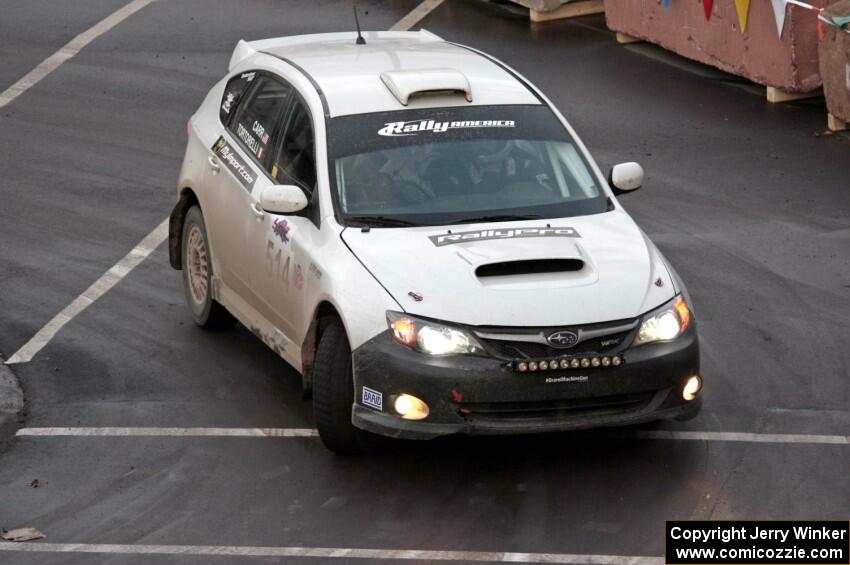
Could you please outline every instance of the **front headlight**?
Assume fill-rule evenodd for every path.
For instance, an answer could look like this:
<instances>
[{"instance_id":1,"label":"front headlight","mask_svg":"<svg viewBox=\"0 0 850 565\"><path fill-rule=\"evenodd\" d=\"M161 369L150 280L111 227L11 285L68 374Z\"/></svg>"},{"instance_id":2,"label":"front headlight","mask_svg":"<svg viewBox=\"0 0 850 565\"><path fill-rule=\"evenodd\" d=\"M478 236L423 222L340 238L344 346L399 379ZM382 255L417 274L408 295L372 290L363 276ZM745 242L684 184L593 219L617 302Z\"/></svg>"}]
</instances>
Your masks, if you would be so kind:
<instances>
[{"instance_id":1,"label":"front headlight","mask_svg":"<svg viewBox=\"0 0 850 565\"><path fill-rule=\"evenodd\" d=\"M637 335L632 343L633 347L653 342L673 340L683 334L689 325L691 316L689 307L682 296L678 295L671 301L645 316L644 317Z\"/></svg>"},{"instance_id":2,"label":"front headlight","mask_svg":"<svg viewBox=\"0 0 850 565\"><path fill-rule=\"evenodd\" d=\"M483 349L475 338L469 333L463 330L396 312L388 311L387 316L388 324L394 338L399 342L418 351L432 355L469 354L483 353Z\"/></svg>"}]
</instances>

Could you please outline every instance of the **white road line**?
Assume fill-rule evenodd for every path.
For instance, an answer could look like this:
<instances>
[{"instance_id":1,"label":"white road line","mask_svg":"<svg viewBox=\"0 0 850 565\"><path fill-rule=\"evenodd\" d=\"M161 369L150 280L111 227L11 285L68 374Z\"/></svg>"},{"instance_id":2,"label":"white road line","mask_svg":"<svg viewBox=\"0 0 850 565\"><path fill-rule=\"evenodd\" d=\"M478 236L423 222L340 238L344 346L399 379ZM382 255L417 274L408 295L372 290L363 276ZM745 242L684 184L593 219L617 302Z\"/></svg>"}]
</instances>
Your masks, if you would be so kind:
<instances>
[{"instance_id":1,"label":"white road line","mask_svg":"<svg viewBox=\"0 0 850 565\"><path fill-rule=\"evenodd\" d=\"M753 443L779 443L802 444L827 444L850 445L850 436L831 435L795 434L780 434L733 432L669 431L655 430L632 431L633 437L644 439L701 441L715 441Z\"/></svg>"},{"instance_id":2,"label":"white road line","mask_svg":"<svg viewBox=\"0 0 850 565\"><path fill-rule=\"evenodd\" d=\"M4 107L30 88L39 82L63 63L73 57L84 47L92 41L150 3L155 0L134 0L111 14L92 27L78 35L63 47L46 59L26 75L0 94L0 108Z\"/></svg>"},{"instance_id":3,"label":"white road line","mask_svg":"<svg viewBox=\"0 0 850 565\"><path fill-rule=\"evenodd\" d=\"M235 437L270 438L317 437L319 433L314 429L286 428L168 428L134 427L51 427L47 428L22 428L17 431L16 436L75 436L82 437L86 436L141 437Z\"/></svg>"},{"instance_id":4,"label":"white road line","mask_svg":"<svg viewBox=\"0 0 850 565\"><path fill-rule=\"evenodd\" d=\"M168 237L168 219L161 223L125 256L107 271L84 292L55 316L23 346L6 361L7 365L29 362L41 349L45 347L61 328L95 301L106 293L148 256Z\"/></svg>"},{"instance_id":5,"label":"white road line","mask_svg":"<svg viewBox=\"0 0 850 565\"><path fill-rule=\"evenodd\" d=\"M102 544L84 544L29 542L22 543L0 542L0 551L21 552L88 553L132 555L191 555L257 557L304 557L323 558L444 561L565 564L572 565L663 565L663 557L629 556L586 554L527 553L393 549L243 546L155 545L130 544L126 545Z\"/></svg>"},{"instance_id":6,"label":"white road line","mask_svg":"<svg viewBox=\"0 0 850 565\"><path fill-rule=\"evenodd\" d=\"M50 437L54 436L87 437L93 436L116 437L231 437L264 438L318 437L318 430L302 428L196 428L125 427L35 427L19 429L16 435L20 437L29 436ZM781 434L730 432L643 430L626 430L622 431L606 431L586 433L581 437L617 439L670 440L744 443L817 444L850 445L850 436L836 435Z\"/></svg>"},{"instance_id":7,"label":"white road line","mask_svg":"<svg viewBox=\"0 0 850 565\"><path fill-rule=\"evenodd\" d=\"M67 323L110 289L155 249L167 236L167 221L161 224L134 249L42 328L21 348L7 360L6 364L24 363L30 361L56 334ZM155 0L133 0L77 36L18 81L0 94L0 108L7 105L55 70L63 63L75 56L88 44Z\"/></svg>"},{"instance_id":8,"label":"white road line","mask_svg":"<svg viewBox=\"0 0 850 565\"><path fill-rule=\"evenodd\" d=\"M425 0L415 8L390 28L390 31L408 31L423 19L431 12L444 2L444 0Z\"/></svg>"}]
</instances>

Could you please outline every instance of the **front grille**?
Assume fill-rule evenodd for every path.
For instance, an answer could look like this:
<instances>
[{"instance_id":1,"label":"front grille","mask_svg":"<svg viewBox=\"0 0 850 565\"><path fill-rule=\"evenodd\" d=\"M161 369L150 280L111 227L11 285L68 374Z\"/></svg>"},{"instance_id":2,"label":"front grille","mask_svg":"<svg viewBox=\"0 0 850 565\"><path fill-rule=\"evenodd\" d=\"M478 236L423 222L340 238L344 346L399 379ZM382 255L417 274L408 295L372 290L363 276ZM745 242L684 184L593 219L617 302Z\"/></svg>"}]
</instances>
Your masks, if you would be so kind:
<instances>
[{"instance_id":1,"label":"front grille","mask_svg":"<svg viewBox=\"0 0 850 565\"><path fill-rule=\"evenodd\" d=\"M584 354L610 355L621 352L626 348L637 324L633 321L620 321L602 324L595 324L577 327L549 328L476 328L476 333L480 342L492 355L502 358L519 359L534 359ZM584 339L571 348L557 348L545 343L542 337L539 342L511 339L511 337L520 334L532 336L545 336L562 329L578 332L583 331L604 332L588 339ZM611 333L603 333L610 328Z\"/></svg>"},{"instance_id":2,"label":"front grille","mask_svg":"<svg viewBox=\"0 0 850 565\"><path fill-rule=\"evenodd\" d=\"M647 406L654 396L652 392L552 401L508 402L474 403L463 403L459 405L459 414L469 419L500 420L527 420L540 421L609 415L640 410Z\"/></svg>"},{"instance_id":3,"label":"front grille","mask_svg":"<svg viewBox=\"0 0 850 565\"><path fill-rule=\"evenodd\" d=\"M562 355L587 354L591 353L602 354L607 354L620 351L625 338L629 331L584 341L569 349L555 348L545 344L520 341L507 341L492 339L483 339L485 347L491 348L494 353L501 357L522 358L534 359L538 358L557 357ZM607 346L603 346L602 341L616 340Z\"/></svg>"}]
</instances>

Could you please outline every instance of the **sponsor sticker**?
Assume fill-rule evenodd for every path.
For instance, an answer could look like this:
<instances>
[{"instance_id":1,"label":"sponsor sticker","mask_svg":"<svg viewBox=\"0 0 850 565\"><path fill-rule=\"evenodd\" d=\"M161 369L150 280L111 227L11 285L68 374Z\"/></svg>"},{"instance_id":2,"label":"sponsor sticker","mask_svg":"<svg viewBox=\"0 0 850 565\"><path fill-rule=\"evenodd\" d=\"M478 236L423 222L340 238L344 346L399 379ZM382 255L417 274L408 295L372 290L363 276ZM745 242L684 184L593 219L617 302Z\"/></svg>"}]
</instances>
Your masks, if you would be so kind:
<instances>
[{"instance_id":1,"label":"sponsor sticker","mask_svg":"<svg viewBox=\"0 0 850 565\"><path fill-rule=\"evenodd\" d=\"M586 375L574 375L572 376L546 377L545 382L547 384L567 383L582 382L587 382L590 378Z\"/></svg>"},{"instance_id":2,"label":"sponsor sticker","mask_svg":"<svg viewBox=\"0 0 850 565\"><path fill-rule=\"evenodd\" d=\"M459 121L438 121L427 119L422 120L404 121L385 123L384 127L379 130L378 134L382 136L405 136L416 135L427 132L438 133L443 133L451 129L503 128L513 128L517 126L514 120L481 120Z\"/></svg>"},{"instance_id":3,"label":"sponsor sticker","mask_svg":"<svg viewBox=\"0 0 850 565\"><path fill-rule=\"evenodd\" d=\"M268 143L269 139L269 133L266 131L264 126L257 121L254 121L252 128L253 132L260 138L260 140L264 145Z\"/></svg>"},{"instance_id":4,"label":"sponsor sticker","mask_svg":"<svg viewBox=\"0 0 850 565\"><path fill-rule=\"evenodd\" d=\"M273 221L272 228L274 232L280 239L284 244L288 243L290 241L290 237L289 233L291 229L286 219L278 218Z\"/></svg>"},{"instance_id":5,"label":"sponsor sticker","mask_svg":"<svg viewBox=\"0 0 850 565\"><path fill-rule=\"evenodd\" d=\"M303 270L300 264L296 264L294 274L294 285L296 289L302 289L304 285L304 277Z\"/></svg>"},{"instance_id":6,"label":"sponsor sticker","mask_svg":"<svg viewBox=\"0 0 850 565\"><path fill-rule=\"evenodd\" d=\"M227 142L224 137L220 137L212 147L213 153L220 158L243 186L245 188L250 191L256 179L256 175L252 168L245 163Z\"/></svg>"},{"instance_id":7,"label":"sponsor sticker","mask_svg":"<svg viewBox=\"0 0 850 565\"><path fill-rule=\"evenodd\" d=\"M382 412L382 393L364 386L362 389L362 394L361 401L363 405L377 410Z\"/></svg>"},{"instance_id":8,"label":"sponsor sticker","mask_svg":"<svg viewBox=\"0 0 850 565\"><path fill-rule=\"evenodd\" d=\"M553 237L566 237L577 238L581 237L575 229L570 227L547 227L543 228L531 227L524 228L498 229L490 229L453 233L449 233L427 236L437 247L474 241L522 238Z\"/></svg>"},{"instance_id":9,"label":"sponsor sticker","mask_svg":"<svg viewBox=\"0 0 850 565\"><path fill-rule=\"evenodd\" d=\"M235 93L229 91L226 96L222 105L222 110L227 114L229 114L233 103L236 97Z\"/></svg>"},{"instance_id":10,"label":"sponsor sticker","mask_svg":"<svg viewBox=\"0 0 850 565\"><path fill-rule=\"evenodd\" d=\"M322 277L322 272L319 268L315 263L311 262L309 266L309 272L317 279L321 279Z\"/></svg>"}]
</instances>

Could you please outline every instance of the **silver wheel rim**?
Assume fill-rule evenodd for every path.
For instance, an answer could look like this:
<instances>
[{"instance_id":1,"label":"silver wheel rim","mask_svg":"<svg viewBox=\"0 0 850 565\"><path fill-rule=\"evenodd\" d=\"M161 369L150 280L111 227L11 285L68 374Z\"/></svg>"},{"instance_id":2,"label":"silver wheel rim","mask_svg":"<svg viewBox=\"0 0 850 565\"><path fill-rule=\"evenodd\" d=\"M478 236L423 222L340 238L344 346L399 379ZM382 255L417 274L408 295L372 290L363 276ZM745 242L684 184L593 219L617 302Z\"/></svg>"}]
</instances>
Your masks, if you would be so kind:
<instances>
[{"instance_id":1,"label":"silver wheel rim","mask_svg":"<svg viewBox=\"0 0 850 565\"><path fill-rule=\"evenodd\" d=\"M187 241L186 252L188 283L190 293L194 302L199 305L203 305L206 301L208 289L209 271L209 264L205 241L202 233L200 229L197 225L193 225L190 230Z\"/></svg>"}]
</instances>

